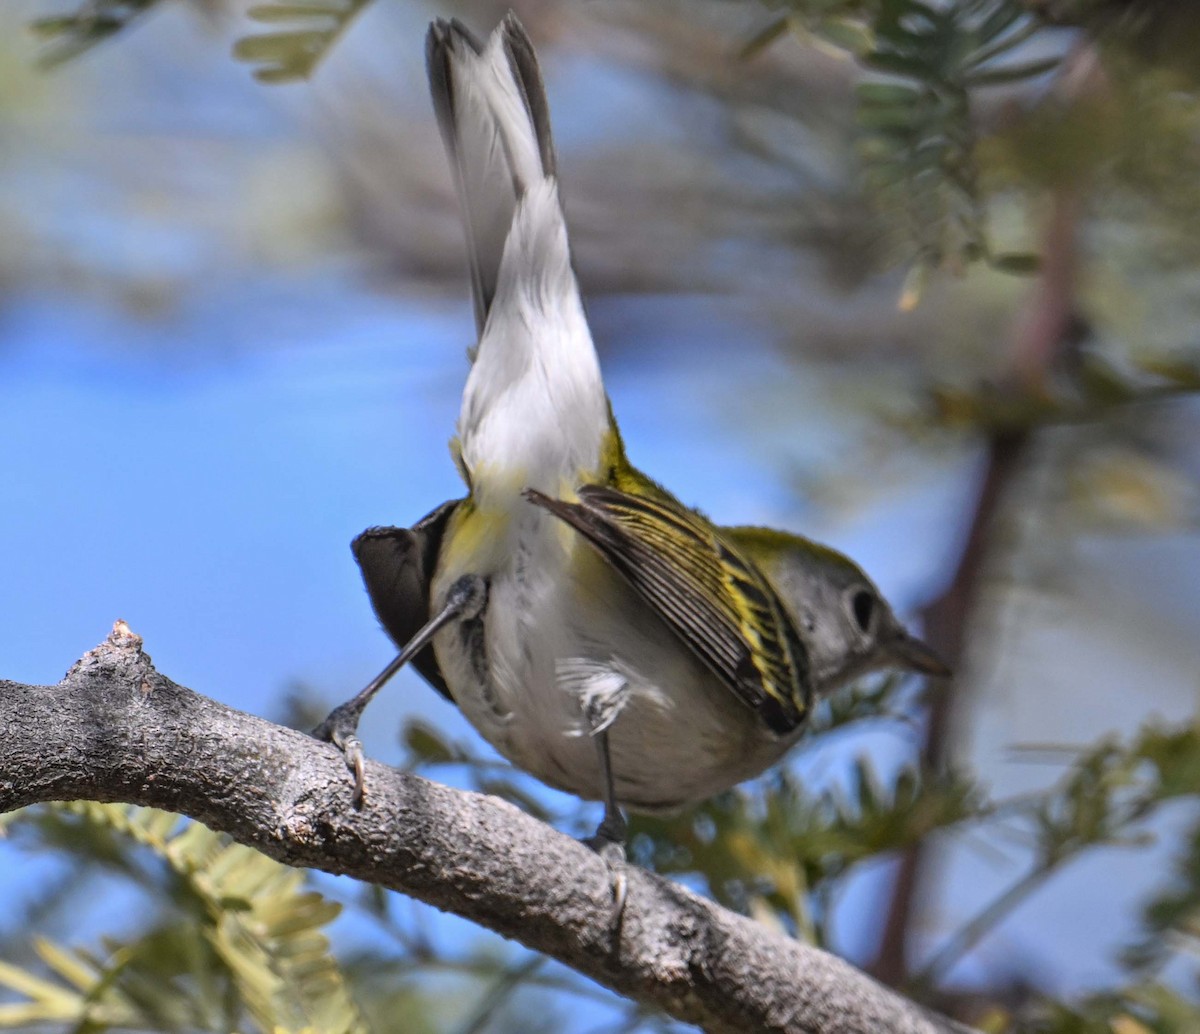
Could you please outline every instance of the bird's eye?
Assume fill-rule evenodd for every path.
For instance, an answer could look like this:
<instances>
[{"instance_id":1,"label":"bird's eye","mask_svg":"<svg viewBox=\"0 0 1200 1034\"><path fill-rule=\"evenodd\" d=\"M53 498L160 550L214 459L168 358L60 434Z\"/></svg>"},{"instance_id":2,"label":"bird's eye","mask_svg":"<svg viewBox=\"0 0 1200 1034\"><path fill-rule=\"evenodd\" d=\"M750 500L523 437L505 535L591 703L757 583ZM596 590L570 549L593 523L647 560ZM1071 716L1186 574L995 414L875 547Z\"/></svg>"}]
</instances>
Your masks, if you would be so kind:
<instances>
[{"instance_id":1,"label":"bird's eye","mask_svg":"<svg viewBox=\"0 0 1200 1034\"><path fill-rule=\"evenodd\" d=\"M867 590L861 589L852 594L851 607L854 618L860 630L865 633L870 630L872 619L874 615L876 602L874 594Z\"/></svg>"}]
</instances>

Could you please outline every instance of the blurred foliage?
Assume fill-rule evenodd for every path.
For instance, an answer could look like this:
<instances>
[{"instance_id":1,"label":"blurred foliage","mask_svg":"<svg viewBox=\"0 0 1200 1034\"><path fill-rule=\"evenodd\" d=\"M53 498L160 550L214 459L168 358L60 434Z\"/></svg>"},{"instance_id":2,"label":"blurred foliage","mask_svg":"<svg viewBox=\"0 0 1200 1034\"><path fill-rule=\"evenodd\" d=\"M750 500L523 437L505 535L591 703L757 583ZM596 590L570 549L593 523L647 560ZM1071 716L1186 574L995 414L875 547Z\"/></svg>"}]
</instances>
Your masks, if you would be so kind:
<instances>
[{"instance_id":1,"label":"blurred foliage","mask_svg":"<svg viewBox=\"0 0 1200 1034\"><path fill-rule=\"evenodd\" d=\"M85 1031L90 1034L113 1030L352 1034L368 1030L393 1030L402 1015L405 1034L474 1030L552 1032L562 1027L554 1006L542 1005L540 1025L507 1013L512 996L528 987L610 998L569 974L544 972L546 960L529 954L516 961L492 950L444 952L419 922L397 919L403 898L366 886L344 901L336 900L336 885L280 864L180 816L148 809L81 802L25 809L5 816L4 829L25 851L54 852L71 862L44 898L25 903L22 915L9 915L0 960L0 1029ZM137 905L121 909L135 929L119 937L102 937L96 947L72 946L28 931L62 925L70 936L79 919L80 899L106 875L105 897L136 895ZM332 952L325 928L346 911L371 924L395 950ZM441 971L464 986L449 1008L413 979Z\"/></svg>"},{"instance_id":2,"label":"blurred foliage","mask_svg":"<svg viewBox=\"0 0 1200 1034\"><path fill-rule=\"evenodd\" d=\"M1195 167L1200 114L1190 42L1200 42L1200 14L1193 5L1174 5L1157 0L1080 0L1074 3L1029 0L740 0L735 5L763 23L740 47L744 58L755 58L793 36L849 56L857 62L856 113L862 182L893 237L890 260L910 269L899 297L902 309L916 306L936 270L960 271L978 261L1000 271L1027 275L1039 267L1026 232L1035 199L1048 185L1090 186L1106 193L1111 214L1137 210L1173 229L1180 248L1195 250L1198 194L1195 178L1184 171ZM241 37L233 49L263 83L309 79L370 0L264 0L246 12L269 30ZM111 37L157 6L161 0L87 0L74 12L40 18L32 26L47 42L44 61L57 64Z\"/></svg>"},{"instance_id":3,"label":"blurred foliage","mask_svg":"<svg viewBox=\"0 0 1200 1034\"><path fill-rule=\"evenodd\" d=\"M22 812L14 822L32 825L46 846L72 851L139 884L145 874L135 848L147 849L161 868L147 888L156 917L130 941L105 938L99 951L69 948L43 937L34 942L46 976L9 963L0 963L0 983L19 998L0 1007L0 1026L16 1028L55 1023L94 1033L115 1028L226 1031L248 1028L282 1032L317 1030L348 1034L366 1030L322 929L339 913L339 907L308 887L304 873L283 867L253 850L176 815L118 805L79 803Z\"/></svg>"},{"instance_id":4,"label":"blurred foliage","mask_svg":"<svg viewBox=\"0 0 1200 1034\"><path fill-rule=\"evenodd\" d=\"M1091 996L1081 1006L1069 1007L1058 1004L1045 1004L1037 1017L1019 1029L1030 1034L1192 1034L1197 1028L1196 1005L1162 983L1149 982L1131 986L1118 992Z\"/></svg>"},{"instance_id":5,"label":"blurred foliage","mask_svg":"<svg viewBox=\"0 0 1200 1034\"><path fill-rule=\"evenodd\" d=\"M640 864L695 882L720 902L787 933L829 948L840 893L857 869L896 857L906 847L933 834L1020 845L1027 871L944 942L907 990L922 1000L936 1001L941 978L1049 877L1087 852L1108 846L1140 851L1154 843L1147 821L1173 800L1200 798L1200 725L1169 726L1149 723L1127 742L1107 740L1075 753L1059 782L1043 792L997 802L967 776L951 771L930 774L905 765L885 776L862 754L845 780L815 790L792 770L783 770L670 817L634 816L631 822L631 857ZM986 1001L971 1001L964 1013L991 1016L987 1031L1055 1034L1195 1031L1200 1012L1195 993L1159 979L1167 964L1188 965L1200 934L1200 822L1196 823L1173 874L1145 907L1142 933L1121 958L1131 981L1125 989L1068 1006L1035 993L1017 1009ZM524 778L511 768L445 738L425 723L409 723L405 737L412 767L460 769L476 788L509 796ZM900 679L855 688L822 710L799 750L805 751L864 722L900 724L915 702L905 699ZM560 824L572 820L536 805L535 814ZM1200 986L1200 969L1192 969L1193 987Z\"/></svg>"},{"instance_id":6,"label":"blurred foliage","mask_svg":"<svg viewBox=\"0 0 1200 1034\"><path fill-rule=\"evenodd\" d=\"M1028 240L1046 192L1085 194L1093 223L1158 231L1132 257L1145 295L1175 266L1194 281L1200 210L1199 16L1196 5L1136 0L740 0L733 5L764 23L743 37L742 58L777 61L793 36L854 59L857 153L866 190L896 238L890 259L908 266L900 307L914 307L938 270L962 271L973 263L1020 275L1040 268ZM0 1023L94 1030L129 1024L143 1029L382 1030L402 1011L408 1031L531 1029L504 1012L522 987L599 998L619 1013L613 1029L652 1029L656 1021L533 957L492 948L464 952L438 944L395 896L367 887L336 903L337 892L175 818L108 806L75 806L0 816L0 830L68 861L26 907L14 929L43 929L66 914L100 869L142 888L151 904L143 932L89 951L15 934L4 947L0 981L16 1000L0 1006ZM783 771L676 816L633 819L633 859L698 885L722 902L796 936L829 945L842 892L855 874L930 836L1012 845L1026 864L1022 875L946 940L913 979L912 994L933 1001L949 969L1033 892L1087 851L1148 847L1148 820L1176 799L1193 804L1200 789L1200 730L1149 725L1126 742L1106 741L1075 753L1058 784L1026 798L994 801L968 774L903 765L885 773L863 753L843 780L820 786ZM1141 928L1122 953L1123 985L1067 1004L1033 989L1016 1006L984 990L971 1006L990 1031L1095 1034L1200 1030L1194 962L1200 934L1200 826L1196 823L1141 912ZM1194 336L1179 338L1170 354L1140 349L1136 334L1117 363L1087 335L1035 383L938 387L909 426L996 437L1064 423L1111 428L1119 411L1200 391ZM268 0L248 12L270 30L243 38L234 50L265 83L309 78L367 4L367 0ZM556 811L522 774L425 724L410 722L403 736L413 767L443 771L560 826L588 832L583 811ZM826 701L802 750L880 723L900 729L919 706L900 680L888 679ZM158 0L90 0L73 13L35 21L47 63L59 63L110 37L154 8ZM1141 463L1071 464L1059 481L1070 489L1107 492L1124 514L1173 513ZM340 906L380 931L388 947L334 958L322 931ZM413 976L445 972L468 988L475 1004L452 1020ZM798 123L795 81L781 76L779 110ZM773 122L778 150L757 146L783 167L788 123ZM1093 305L1130 309L1128 296L1111 291ZM792 226L769 204L768 220Z\"/></svg>"},{"instance_id":7,"label":"blurred foliage","mask_svg":"<svg viewBox=\"0 0 1200 1034\"><path fill-rule=\"evenodd\" d=\"M979 258L1007 272L1028 273L1037 270L1037 258L1027 254L995 254L989 244L976 150L978 130L971 109L973 95L984 88L1034 81L1058 67L1060 54L1031 59L1013 58L1044 26L1020 0L970 0L949 4L908 0L880 0L876 3L811 3L795 0L767 5L783 10L746 48L751 55L790 31L842 46L860 61L870 76L857 87L861 150L869 183L880 203L897 211L917 259L902 297L905 308L914 306L930 269L946 266L956 269Z\"/></svg>"},{"instance_id":8,"label":"blurred foliage","mask_svg":"<svg viewBox=\"0 0 1200 1034\"><path fill-rule=\"evenodd\" d=\"M292 82L309 78L318 64L371 0L292 0L277 2L251 6L246 13L252 20L282 28L241 39L234 48L235 57L260 66L253 73L261 82L276 83ZM35 19L30 27L46 44L42 57L43 66L52 67L79 55L131 26L153 10L164 6L168 0L85 0L74 12Z\"/></svg>"},{"instance_id":9,"label":"blurred foliage","mask_svg":"<svg viewBox=\"0 0 1200 1034\"><path fill-rule=\"evenodd\" d=\"M1182 355L1176 360L1150 360L1134 371L1119 370L1095 352L1082 352L1061 370L1053 371L1044 383L1031 390L1008 383L983 384L967 390L945 385L934 388L918 422L909 425L912 430L928 424L995 435L1018 433L1053 424L1099 422L1120 407L1139 402L1167 401L1171 398L1200 392L1200 361Z\"/></svg>"},{"instance_id":10,"label":"blurred foliage","mask_svg":"<svg viewBox=\"0 0 1200 1034\"><path fill-rule=\"evenodd\" d=\"M1029 273L1037 268L1036 256L1017 253L995 254L989 243L975 151L977 131L971 112L971 94L987 87L1034 81L1058 65L1061 54L1033 60L1006 60L1043 27L1020 0L965 0L952 4L927 3L920 0L787 0L766 3L780 12L742 48L743 57L751 58L789 32L847 51L873 76L858 87L858 108L867 181L881 207L897 212L909 252L916 255L904 295L905 306L915 305L930 270L945 266L957 269L980 258L1004 272ZM312 7L285 2L269 3L253 8L250 15L261 21L302 21L308 25L244 38L234 49L238 57L265 65L254 73L265 80L288 81L307 76L364 0L326 7L313 0Z\"/></svg>"},{"instance_id":11,"label":"blurred foliage","mask_svg":"<svg viewBox=\"0 0 1200 1034\"><path fill-rule=\"evenodd\" d=\"M1043 188L1093 186L1126 211L1136 206L1165 223L1195 225L1198 195L1193 170L1197 159L1196 43L1200 41L1200 12L1195 7L1150 0L1081 0L1077 3L1028 0L959 0L950 4L918 0L754 0L780 12L746 47L753 54L789 33L835 43L858 60L867 76L857 85L859 144L865 176L875 202L894 217L910 270L899 301L904 310L916 305L936 268L958 271L979 259L998 270L1025 275L1037 271L1040 257L1029 252L997 250L989 226L989 206L1008 203L1014 191L1031 199ZM1183 231L1175 235L1186 249L1197 237Z\"/></svg>"},{"instance_id":12,"label":"blurred foliage","mask_svg":"<svg viewBox=\"0 0 1200 1034\"><path fill-rule=\"evenodd\" d=\"M272 2L251 7L247 13L249 17L261 23L285 27L242 38L234 47L235 57L259 66L253 73L260 82L269 83L295 82L310 78L317 65L370 0L293 0L293 2Z\"/></svg>"},{"instance_id":13,"label":"blurred foliage","mask_svg":"<svg viewBox=\"0 0 1200 1034\"><path fill-rule=\"evenodd\" d=\"M41 59L45 66L52 67L77 56L125 29L161 4L164 0L88 0L72 13L43 17L31 23L32 30L47 43Z\"/></svg>"},{"instance_id":14,"label":"blurred foliage","mask_svg":"<svg viewBox=\"0 0 1200 1034\"><path fill-rule=\"evenodd\" d=\"M845 784L813 793L792 771L781 771L756 791L727 793L677 817L662 819L639 817L633 822L635 857L663 872L700 874L712 896L726 905L756 916L772 915L777 923L824 947L829 945L827 926L832 917L831 904L841 879L859 864L914 844L932 833L981 816L986 810L981 793L969 780L952 774L934 778L907 766L885 780L867 757L858 757Z\"/></svg>"},{"instance_id":15,"label":"blurred foliage","mask_svg":"<svg viewBox=\"0 0 1200 1034\"><path fill-rule=\"evenodd\" d=\"M1129 743L1107 739L1078 754L1057 784L1046 792L995 805L994 815L1010 830L1019 831L1030 859L1028 871L951 936L911 981L928 992L968 950L1052 874L1087 850L1103 846L1145 848L1153 842L1145 823L1161 807L1181 797L1193 799L1200 795L1200 727L1192 723L1174 728L1147 723ZM1191 921L1191 888L1171 883L1147 909L1147 937L1126 951L1123 962L1133 975L1151 981L1169 958L1182 958L1181 947L1160 936L1180 920ZM1196 1001L1178 996L1179 1007L1189 1004L1194 1017L1200 1019ZM1194 842L1183 868L1200 863Z\"/></svg>"}]
</instances>

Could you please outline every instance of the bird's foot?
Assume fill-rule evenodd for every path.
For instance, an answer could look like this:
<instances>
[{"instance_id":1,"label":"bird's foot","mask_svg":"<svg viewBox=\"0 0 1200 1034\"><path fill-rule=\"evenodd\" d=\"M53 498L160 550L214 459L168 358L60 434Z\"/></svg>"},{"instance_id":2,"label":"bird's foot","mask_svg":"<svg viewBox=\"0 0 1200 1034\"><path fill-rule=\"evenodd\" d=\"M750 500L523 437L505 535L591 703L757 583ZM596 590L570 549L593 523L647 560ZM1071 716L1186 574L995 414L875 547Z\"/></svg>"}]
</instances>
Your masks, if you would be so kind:
<instances>
[{"instance_id":1,"label":"bird's foot","mask_svg":"<svg viewBox=\"0 0 1200 1034\"><path fill-rule=\"evenodd\" d=\"M354 776L353 807L361 808L365 798L365 755L357 731L362 711L355 698L334 708L324 720L313 730L312 735L316 738L332 744L342 753L348 768Z\"/></svg>"},{"instance_id":2,"label":"bird's foot","mask_svg":"<svg viewBox=\"0 0 1200 1034\"><path fill-rule=\"evenodd\" d=\"M618 810L608 812L594 835L584 839L583 843L596 852L605 863L610 875L610 888L614 902L613 923L614 938L619 935L627 893L627 879L625 869L627 862L625 843L627 836L626 822Z\"/></svg>"}]
</instances>

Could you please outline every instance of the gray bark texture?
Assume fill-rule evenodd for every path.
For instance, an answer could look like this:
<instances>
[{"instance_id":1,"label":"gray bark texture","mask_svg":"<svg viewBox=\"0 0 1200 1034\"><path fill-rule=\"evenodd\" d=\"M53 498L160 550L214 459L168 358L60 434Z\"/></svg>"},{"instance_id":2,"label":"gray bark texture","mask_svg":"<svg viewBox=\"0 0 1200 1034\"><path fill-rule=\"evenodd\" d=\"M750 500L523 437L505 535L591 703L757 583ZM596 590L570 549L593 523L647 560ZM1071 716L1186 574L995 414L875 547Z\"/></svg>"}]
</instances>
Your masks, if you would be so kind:
<instances>
[{"instance_id":1,"label":"gray bark texture","mask_svg":"<svg viewBox=\"0 0 1200 1034\"><path fill-rule=\"evenodd\" d=\"M0 813L40 802L81 799L138 804L179 812L289 865L354 876L455 913L558 960L613 990L713 1032L803 1032L809 1034L962 1034L968 1029L922 1009L834 956L777 934L638 867L626 866L627 900L619 926L614 920L612 879L604 861L586 847L495 797L450 788L369 761L365 807L351 808L351 778L341 757L329 744L228 707L176 684L155 670L138 637L119 621L108 639L77 662L57 686L29 686L0 680Z\"/></svg>"}]
</instances>

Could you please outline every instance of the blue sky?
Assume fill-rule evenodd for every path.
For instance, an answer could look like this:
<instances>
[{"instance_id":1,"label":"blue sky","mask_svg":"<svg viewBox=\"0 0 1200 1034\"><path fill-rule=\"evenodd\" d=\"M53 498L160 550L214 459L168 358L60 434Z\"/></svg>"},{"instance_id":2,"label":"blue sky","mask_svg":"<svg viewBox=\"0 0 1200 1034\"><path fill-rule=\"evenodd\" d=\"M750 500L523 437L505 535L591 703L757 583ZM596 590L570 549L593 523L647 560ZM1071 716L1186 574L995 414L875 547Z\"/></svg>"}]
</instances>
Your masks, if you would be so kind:
<instances>
[{"instance_id":1,"label":"blue sky","mask_svg":"<svg viewBox=\"0 0 1200 1034\"><path fill-rule=\"evenodd\" d=\"M451 297L403 274L389 275L339 238L277 254L267 225L295 226L317 216L330 178L310 109L328 114L342 96L324 84L268 91L227 57L227 40L178 14L163 17L44 82L20 70L30 53L11 43L5 56L18 92L0 124L0 183L25 250L4 255L9 275L0 306L0 676L52 683L120 617L141 635L161 672L237 708L268 715L298 682L333 701L354 692L390 658L390 646L374 624L348 546L368 524L409 522L461 489L445 447L457 412L472 324L465 286ZM775 523L813 534L854 555L904 612L934 591L953 563L979 457L969 446L922 454L897 433L881 439L872 414L848 404L850 382L906 386L903 370L787 360L733 297L663 296L611 297L591 305L599 336L625 334L605 358L606 379L633 459L683 497L726 523ZM1174 576L1198 558L1195 531L1122 546L1092 566L1081 625L1103 629L1134 611L1161 636L1133 666L1156 674L1144 697L1124 692L1128 680L1062 710L1061 730L1081 736L1129 726L1150 709L1174 718L1195 707L1194 687L1175 672L1195 634L1196 584ZM1060 886L988 949L990 962L1015 964L1054 927L1050 965L1064 988L1083 986L1108 974L1105 952L1127 921L1129 900L1097 908L1113 886L1136 886L1138 859L1090 860L1087 887ZM1004 759L1013 742L1043 731L1022 726L1040 690L1021 656L1040 657L1033 670L1086 695L1103 678L1052 634L976 658L980 680L1000 669L1005 685L1030 684L1032 698L990 691L963 733L977 764L1001 787L1047 778ZM652 105L665 100L639 76L595 59L552 68L556 125L565 151L656 128ZM868 438L907 462L908 479L859 489L853 505L825 509L801 497L790 480L797 470L840 473ZM401 717L419 713L459 736L471 735L449 706L406 673L373 704L364 739L371 755L395 761ZM421 86L420 30L411 11L346 40L372 69L398 60L397 79ZM1009 871L967 848L947 876L948 914L929 919L933 932L978 908L982 888L1002 883ZM869 950L880 882L866 879L852 891L843 940L852 953ZM40 864L0 845L0 898L37 884ZM904 744L877 738L869 746L886 765L904 757ZM827 776L847 757L844 745L813 765ZM423 94L406 101L415 119L428 119ZM0 14L10 28L21 12Z\"/></svg>"}]
</instances>

